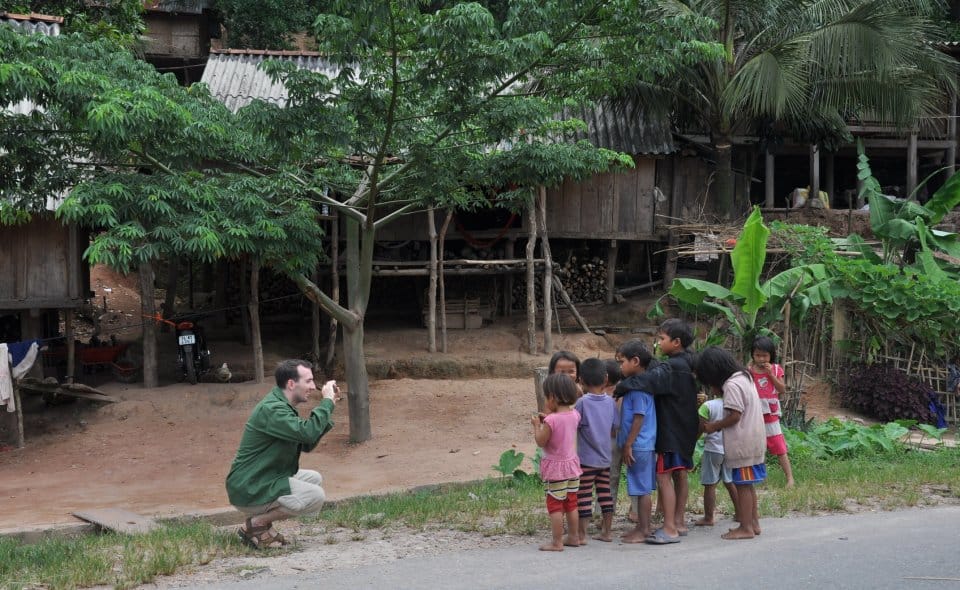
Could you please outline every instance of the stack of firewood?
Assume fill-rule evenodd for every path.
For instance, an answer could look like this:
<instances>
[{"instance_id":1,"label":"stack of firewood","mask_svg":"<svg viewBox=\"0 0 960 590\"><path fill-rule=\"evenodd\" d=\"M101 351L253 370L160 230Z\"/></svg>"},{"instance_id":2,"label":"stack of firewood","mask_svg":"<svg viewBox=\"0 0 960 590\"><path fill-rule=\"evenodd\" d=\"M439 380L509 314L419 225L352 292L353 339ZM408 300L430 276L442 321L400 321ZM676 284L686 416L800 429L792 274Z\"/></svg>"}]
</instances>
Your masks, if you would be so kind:
<instances>
[{"instance_id":1,"label":"stack of firewood","mask_svg":"<svg viewBox=\"0 0 960 590\"><path fill-rule=\"evenodd\" d=\"M606 262L599 257L585 258L579 258L575 256L570 256L565 264L555 272L560 279L570 297L573 302L593 302L605 300L606 295L606 275L607 269Z\"/></svg>"},{"instance_id":2,"label":"stack of firewood","mask_svg":"<svg viewBox=\"0 0 960 590\"><path fill-rule=\"evenodd\" d=\"M554 264L554 275L559 278L565 289L574 303L589 303L606 300L606 262L599 257L581 258L571 255L563 265ZM526 295L526 286L525 275L519 274L520 279L514 281L513 298L513 305L514 309L525 307ZM542 306L542 275L538 274L538 279L535 283L535 297L538 308Z\"/></svg>"}]
</instances>

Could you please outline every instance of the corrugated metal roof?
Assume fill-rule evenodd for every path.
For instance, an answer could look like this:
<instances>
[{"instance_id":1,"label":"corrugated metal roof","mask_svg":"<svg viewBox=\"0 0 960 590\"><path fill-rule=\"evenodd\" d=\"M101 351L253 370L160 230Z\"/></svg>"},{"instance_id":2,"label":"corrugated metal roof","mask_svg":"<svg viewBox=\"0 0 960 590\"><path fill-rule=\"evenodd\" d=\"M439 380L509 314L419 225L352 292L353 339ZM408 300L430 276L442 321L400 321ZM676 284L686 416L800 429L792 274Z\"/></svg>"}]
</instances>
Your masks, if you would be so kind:
<instances>
[{"instance_id":1,"label":"corrugated metal roof","mask_svg":"<svg viewBox=\"0 0 960 590\"><path fill-rule=\"evenodd\" d=\"M63 22L63 17L44 15L34 13L26 14L17 14L4 12L0 14L0 21L15 27L26 33L32 34L33 33L49 36L56 36L60 34L60 27Z\"/></svg>"},{"instance_id":2,"label":"corrugated metal roof","mask_svg":"<svg viewBox=\"0 0 960 590\"><path fill-rule=\"evenodd\" d=\"M600 102L593 107L565 113L569 117L579 118L587 124L588 129L587 133L578 133L576 139L586 139L598 147L630 154L644 154L651 155L672 153L676 150L669 118L665 116L650 116L642 109L627 107L618 108L608 103Z\"/></svg>"},{"instance_id":3,"label":"corrugated metal roof","mask_svg":"<svg viewBox=\"0 0 960 590\"><path fill-rule=\"evenodd\" d=\"M279 60L293 62L300 68L323 73L334 78L340 70L317 52L247 50L222 50L211 52L200 82L207 84L212 95L225 104L230 110L235 112L255 99L261 99L281 106L285 106L288 96L287 90L280 82L275 82L258 66L266 60Z\"/></svg>"}]
</instances>

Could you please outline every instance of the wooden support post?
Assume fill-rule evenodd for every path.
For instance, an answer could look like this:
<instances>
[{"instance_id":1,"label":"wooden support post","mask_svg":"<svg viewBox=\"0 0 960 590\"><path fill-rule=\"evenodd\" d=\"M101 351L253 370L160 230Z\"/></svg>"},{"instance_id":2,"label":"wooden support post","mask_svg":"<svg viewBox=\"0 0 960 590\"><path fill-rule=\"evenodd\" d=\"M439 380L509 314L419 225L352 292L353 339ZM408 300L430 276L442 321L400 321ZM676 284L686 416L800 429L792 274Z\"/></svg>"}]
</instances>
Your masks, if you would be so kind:
<instances>
[{"instance_id":1,"label":"wooden support post","mask_svg":"<svg viewBox=\"0 0 960 590\"><path fill-rule=\"evenodd\" d=\"M80 299L80 256L78 240L78 229L76 224L72 223L68 227L67 277L68 293L69 299Z\"/></svg>"},{"instance_id":2,"label":"wooden support post","mask_svg":"<svg viewBox=\"0 0 960 590\"><path fill-rule=\"evenodd\" d=\"M507 317L512 317L513 298L514 276L511 272L505 275L505 284L503 297L504 299L504 315ZM514 259L515 255L515 246L516 242L515 238L511 237L506 240L505 254L504 258L509 259Z\"/></svg>"},{"instance_id":3,"label":"wooden support post","mask_svg":"<svg viewBox=\"0 0 960 590\"><path fill-rule=\"evenodd\" d=\"M606 286L605 302L608 306L613 303L614 299L616 266L618 248L617 240L611 240L607 251Z\"/></svg>"},{"instance_id":4,"label":"wooden support post","mask_svg":"<svg viewBox=\"0 0 960 590\"><path fill-rule=\"evenodd\" d=\"M950 177L955 173L956 163L957 141L957 95L954 93L951 97L951 101L950 110L948 115L947 134L947 139L951 142L950 146L946 151L946 178Z\"/></svg>"},{"instance_id":5,"label":"wooden support post","mask_svg":"<svg viewBox=\"0 0 960 590\"><path fill-rule=\"evenodd\" d=\"M670 289L677 273L677 255L678 237L675 231L671 229L668 232L668 240L667 249L665 255L665 262L663 274L663 287L666 291Z\"/></svg>"},{"instance_id":6,"label":"wooden support post","mask_svg":"<svg viewBox=\"0 0 960 590\"><path fill-rule=\"evenodd\" d=\"M591 333L589 326L574 305L571 299L557 276L552 276L552 280L554 283L562 300L585 333Z\"/></svg>"},{"instance_id":7,"label":"wooden support post","mask_svg":"<svg viewBox=\"0 0 960 590\"><path fill-rule=\"evenodd\" d=\"M447 334L446 307L444 262L445 238L454 213L453 209L448 209L446 216L439 232L438 240L438 264L439 286L439 307L441 339L440 346L440 351L444 353L448 352L447 343L448 345Z\"/></svg>"},{"instance_id":8,"label":"wooden support post","mask_svg":"<svg viewBox=\"0 0 960 590\"><path fill-rule=\"evenodd\" d=\"M75 345L75 339L73 327L74 317L74 309L64 309L64 336L66 343L66 368L65 383L73 383L75 379L76 368Z\"/></svg>"},{"instance_id":9,"label":"wooden support post","mask_svg":"<svg viewBox=\"0 0 960 590\"><path fill-rule=\"evenodd\" d=\"M775 157L773 153L768 150L765 154L765 208L773 208L775 203L775 167Z\"/></svg>"},{"instance_id":10,"label":"wooden support post","mask_svg":"<svg viewBox=\"0 0 960 590\"><path fill-rule=\"evenodd\" d=\"M808 196L808 203L814 199L818 199L821 184L820 179L820 172L819 149L816 144L812 144L809 151L810 159L810 182Z\"/></svg>"},{"instance_id":11,"label":"wooden support post","mask_svg":"<svg viewBox=\"0 0 960 590\"><path fill-rule=\"evenodd\" d=\"M828 199L832 208L836 202L835 187L835 156L833 152L828 152L824 162L824 179L823 186L828 195Z\"/></svg>"},{"instance_id":12,"label":"wooden support post","mask_svg":"<svg viewBox=\"0 0 960 590\"><path fill-rule=\"evenodd\" d=\"M159 385L158 373L159 369L158 362L157 322L153 319L156 315L156 309L154 291L154 275L151 262L145 261L139 264L139 280L141 300L141 309L143 325L142 335L143 343L143 384L145 388L155 388Z\"/></svg>"},{"instance_id":13,"label":"wooden support post","mask_svg":"<svg viewBox=\"0 0 960 590\"><path fill-rule=\"evenodd\" d=\"M527 211L527 226L528 232L526 248L526 283L527 337L527 347L529 354L537 354L535 281L535 267L534 258L537 235L537 228L536 215L533 194L528 198Z\"/></svg>"},{"instance_id":14,"label":"wooden support post","mask_svg":"<svg viewBox=\"0 0 960 590\"><path fill-rule=\"evenodd\" d=\"M917 144L918 136L916 131L910 133L908 142L906 182L906 197L910 200L915 200L917 196L913 193L917 187L918 181L918 155Z\"/></svg>"},{"instance_id":15,"label":"wooden support post","mask_svg":"<svg viewBox=\"0 0 960 590\"><path fill-rule=\"evenodd\" d=\"M543 313L544 351L548 353L552 352L553 288L553 265L546 225L546 192L545 187L539 186L534 206L536 211L538 228L540 235L542 256L544 260L543 291Z\"/></svg>"},{"instance_id":16,"label":"wooden support post","mask_svg":"<svg viewBox=\"0 0 960 590\"><path fill-rule=\"evenodd\" d=\"M16 423L15 426L15 444L16 448L25 448L25 439L23 423L22 397L20 394L20 389L14 381L13 388L13 397L15 405L15 410L13 419ZM5 358L2 362L8 362ZM5 408L3 413L6 413Z\"/></svg>"}]
</instances>

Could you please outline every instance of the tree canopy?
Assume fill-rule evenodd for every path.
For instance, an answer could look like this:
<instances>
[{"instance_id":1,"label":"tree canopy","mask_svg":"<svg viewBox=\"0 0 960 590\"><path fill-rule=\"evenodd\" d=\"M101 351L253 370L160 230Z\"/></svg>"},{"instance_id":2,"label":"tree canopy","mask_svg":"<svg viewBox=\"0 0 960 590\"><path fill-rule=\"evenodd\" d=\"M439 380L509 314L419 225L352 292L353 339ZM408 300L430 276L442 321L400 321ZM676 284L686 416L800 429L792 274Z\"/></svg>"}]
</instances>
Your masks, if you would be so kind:
<instances>
[{"instance_id":1,"label":"tree canopy","mask_svg":"<svg viewBox=\"0 0 960 590\"><path fill-rule=\"evenodd\" d=\"M828 145L850 140L846 121L860 119L905 127L916 124L920 118L942 112L947 96L956 89L957 62L937 50L934 43L943 37L940 25L944 6L937 0L841 0L826 2L811 0L659 0L652 12L659 18L687 17L701 40L718 42L723 48L722 56L681 66L675 74L650 85L644 81L633 85L631 94L649 106L657 103L690 131L708 134L717 158L716 211L730 212L733 204L732 141L734 135L785 136Z\"/></svg>"},{"instance_id":2,"label":"tree canopy","mask_svg":"<svg viewBox=\"0 0 960 590\"><path fill-rule=\"evenodd\" d=\"M482 4L450 2L426 11L420 1L369 2L361 12L350 2L324 2L313 20L321 51L336 73L332 76L296 69L291 63L269 62L264 67L290 90L285 106L257 101L234 114L215 101L203 85L180 88L171 75L160 75L109 39L90 40L79 34L52 38L25 36L0 27L0 50L8 61L0 67L0 102L29 99L43 108L27 115L3 115L3 128L19 131L2 139L9 180L1 190L16 199L15 206L0 201L0 215L16 219L54 185L74 187L59 211L60 217L99 228L85 256L125 270L168 253L208 259L251 253L282 270L344 327L352 440L370 438L367 379L363 358L363 323L369 299L374 239L379 228L403 215L432 206L461 208L488 205L485 187L515 187L502 196L504 206L522 207L534 188L632 163L631 158L568 139L584 123L559 117L563 109L605 94L623 79L650 79L667 74L677 62L692 63L711 46L685 37L685 19L657 22L636 18L644 3L634 0L597 0L585 2L514 0L496 17ZM347 300L335 301L309 279L322 253L322 232L315 219L324 204L347 220ZM44 155L31 154L31 142L48 150Z\"/></svg>"}]
</instances>

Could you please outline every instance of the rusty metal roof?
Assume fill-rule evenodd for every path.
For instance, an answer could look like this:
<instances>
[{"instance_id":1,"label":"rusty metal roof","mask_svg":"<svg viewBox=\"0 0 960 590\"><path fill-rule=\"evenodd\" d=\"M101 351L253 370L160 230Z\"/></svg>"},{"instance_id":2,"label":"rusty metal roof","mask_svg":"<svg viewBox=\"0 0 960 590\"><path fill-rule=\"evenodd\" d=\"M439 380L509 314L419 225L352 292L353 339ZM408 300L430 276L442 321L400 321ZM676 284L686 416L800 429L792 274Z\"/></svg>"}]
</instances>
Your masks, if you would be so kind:
<instances>
[{"instance_id":1,"label":"rusty metal roof","mask_svg":"<svg viewBox=\"0 0 960 590\"><path fill-rule=\"evenodd\" d=\"M291 61L301 68L335 77L340 70L317 52L250 50L213 50L210 55L200 82L207 84L212 95L234 112L258 98L281 106L286 104L288 93L283 84L272 80L258 65L268 60Z\"/></svg>"}]
</instances>

